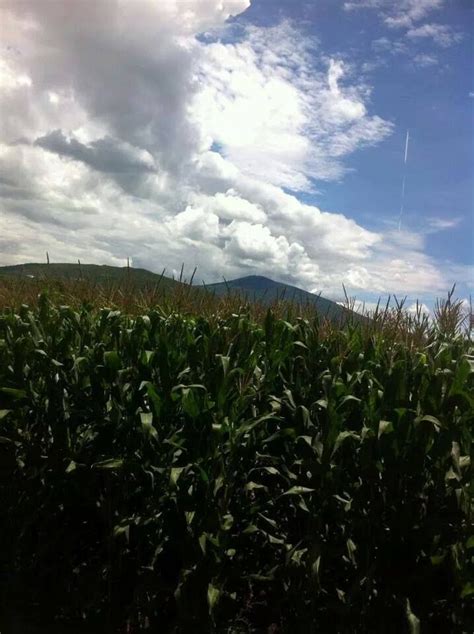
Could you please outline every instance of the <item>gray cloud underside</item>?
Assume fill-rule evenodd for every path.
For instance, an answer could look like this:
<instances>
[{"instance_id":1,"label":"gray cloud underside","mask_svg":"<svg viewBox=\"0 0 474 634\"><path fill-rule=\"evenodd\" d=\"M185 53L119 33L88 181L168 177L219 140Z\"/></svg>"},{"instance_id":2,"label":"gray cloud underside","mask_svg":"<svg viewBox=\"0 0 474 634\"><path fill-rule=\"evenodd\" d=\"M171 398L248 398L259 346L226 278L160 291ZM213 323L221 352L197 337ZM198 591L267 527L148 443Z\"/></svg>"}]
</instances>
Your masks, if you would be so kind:
<instances>
[{"instance_id":1,"label":"gray cloud underside","mask_svg":"<svg viewBox=\"0 0 474 634\"><path fill-rule=\"evenodd\" d=\"M95 170L113 174L134 173L152 173L156 171L152 157L144 151L140 152L125 144L117 142L109 137L105 137L92 142L88 145L81 143L73 138L67 138L61 130L56 130L34 140L34 145L59 155L81 161Z\"/></svg>"}]
</instances>

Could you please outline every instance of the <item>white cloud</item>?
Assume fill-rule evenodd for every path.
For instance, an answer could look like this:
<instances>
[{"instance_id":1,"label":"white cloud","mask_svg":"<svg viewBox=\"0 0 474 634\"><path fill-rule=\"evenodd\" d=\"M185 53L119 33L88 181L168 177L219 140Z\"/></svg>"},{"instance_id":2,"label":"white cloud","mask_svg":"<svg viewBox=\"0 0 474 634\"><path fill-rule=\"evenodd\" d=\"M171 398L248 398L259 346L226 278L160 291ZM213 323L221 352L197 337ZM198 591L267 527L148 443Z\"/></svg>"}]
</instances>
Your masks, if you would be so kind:
<instances>
[{"instance_id":1,"label":"white cloud","mask_svg":"<svg viewBox=\"0 0 474 634\"><path fill-rule=\"evenodd\" d=\"M248 0L178 0L83 3L68 3L71 14L65 21L63 4L43 2L3 2L0 11L8 48L3 57L0 109L3 113L0 152L0 264L42 260L46 250L55 261L84 261L122 265L128 255L138 265L157 270L199 266L199 276L209 281L254 272L331 294L343 284L357 292L438 293L453 279L468 280L472 270L447 264L443 272L424 252L423 236L407 232L372 232L348 218L302 202L282 189L304 190L314 188L313 180L341 179L352 151L381 142L391 131L391 124L371 113L370 92L354 68L335 58L329 60L310 39L286 22L277 27L244 27L231 41L197 40L196 35L222 26L229 14L238 14L248 6Z\"/></svg>"},{"instance_id":2,"label":"white cloud","mask_svg":"<svg viewBox=\"0 0 474 634\"><path fill-rule=\"evenodd\" d=\"M258 223L265 223L267 220L267 215L260 205L252 203L238 195L235 190L229 189L226 193L218 192L213 196L206 195L201 193L195 194L190 197L192 204L201 207L209 213L215 213L222 220L241 220Z\"/></svg>"},{"instance_id":3,"label":"white cloud","mask_svg":"<svg viewBox=\"0 0 474 634\"><path fill-rule=\"evenodd\" d=\"M377 53L389 53L393 55L399 54L403 54L408 53L408 49L406 45L403 41L397 40L392 40L384 36L377 39L372 42L372 49Z\"/></svg>"},{"instance_id":4,"label":"white cloud","mask_svg":"<svg viewBox=\"0 0 474 634\"><path fill-rule=\"evenodd\" d=\"M412 62L418 67L424 68L437 65L439 61L437 57L431 54L420 53L413 56Z\"/></svg>"},{"instance_id":5,"label":"white cloud","mask_svg":"<svg viewBox=\"0 0 474 634\"><path fill-rule=\"evenodd\" d=\"M369 301L360 300L356 298L349 298L349 304L346 300L337 301L338 304L342 306L349 306L353 310L361 314L367 315L373 314L377 309L382 310L384 309L385 305L383 302Z\"/></svg>"},{"instance_id":6,"label":"white cloud","mask_svg":"<svg viewBox=\"0 0 474 634\"><path fill-rule=\"evenodd\" d=\"M461 300L461 305L462 311L465 316L470 316L474 315L473 310L472 299L464 298L462 299ZM474 325L471 321L471 330L474 329Z\"/></svg>"},{"instance_id":7,"label":"white cloud","mask_svg":"<svg viewBox=\"0 0 474 634\"><path fill-rule=\"evenodd\" d=\"M435 10L442 9L445 0L399 0L395 3L390 0L362 0L344 3L344 7L346 11L365 9L376 9L386 26L395 30L404 28L407 37L413 41L429 37L435 44L446 48L462 40L462 34L456 31L450 26L445 24L429 23L419 24L422 20ZM403 42L399 41L390 41L385 36L374 41L374 50L389 50L389 47L397 52L405 52Z\"/></svg>"},{"instance_id":8,"label":"white cloud","mask_svg":"<svg viewBox=\"0 0 474 634\"><path fill-rule=\"evenodd\" d=\"M385 54L394 55L405 54L411 57L410 61L416 68L425 68L438 64L438 58L431 52L427 53L414 48L416 44L428 39L440 47L446 48L461 41L462 35L447 24L419 23L433 11L442 8L445 0L402 0L395 2L388 0L356 0L344 3L344 10L351 11L366 9L375 9L386 26L395 31L404 31L402 37L390 38L383 36L376 39L372 42L372 50L380 56Z\"/></svg>"},{"instance_id":9,"label":"white cloud","mask_svg":"<svg viewBox=\"0 0 474 634\"><path fill-rule=\"evenodd\" d=\"M457 226L463 221L461 217L448 218L432 217L427 219L428 221L428 226L431 231L441 231L453 228Z\"/></svg>"},{"instance_id":10,"label":"white cloud","mask_svg":"<svg viewBox=\"0 0 474 634\"><path fill-rule=\"evenodd\" d=\"M408 313L414 316L421 315L425 315L429 317L432 317L432 312L426 304L414 302L407 307L406 310Z\"/></svg>"},{"instance_id":11,"label":"white cloud","mask_svg":"<svg viewBox=\"0 0 474 634\"><path fill-rule=\"evenodd\" d=\"M245 31L243 40L226 44L220 41L203 47L203 58L197 77L203 88L196 96L192 110L193 116L202 123L204 136L218 144L223 155L245 173L260 177L268 182L297 191L308 190L312 187L309 177L319 180L333 180L341 177L346 169L342 160L357 148L378 143L390 133L391 124L376 116L368 115L365 103L366 87L362 85L341 86L341 80L349 72L339 60L331 59L328 63L315 48L315 42L303 37L288 23L267 29L248 27Z\"/></svg>"},{"instance_id":12,"label":"white cloud","mask_svg":"<svg viewBox=\"0 0 474 634\"><path fill-rule=\"evenodd\" d=\"M434 10L441 8L445 0L403 0L394 6L385 16L385 20L386 25L392 28L401 28L408 27L413 23L421 20Z\"/></svg>"},{"instance_id":13,"label":"white cloud","mask_svg":"<svg viewBox=\"0 0 474 634\"><path fill-rule=\"evenodd\" d=\"M89 144L84 144L73 137L66 137L61 130L55 130L45 135L36 139L34 144L50 152L88 164L96 170L117 174L135 172L152 172L156 171L154 159L148 151L137 148L125 142L117 141L109 137L104 137L93 141Z\"/></svg>"},{"instance_id":14,"label":"white cloud","mask_svg":"<svg viewBox=\"0 0 474 634\"><path fill-rule=\"evenodd\" d=\"M219 217L215 214L201 208L194 208L189 206L184 211L177 214L167 221L166 226L169 231L171 239L177 239L190 240L196 243L205 242L214 243L218 236L219 230Z\"/></svg>"},{"instance_id":15,"label":"white cloud","mask_svg":"<svg viewBox=\"0 0 474 634\"><path fill-rule=\"evenodd\" d=\"M0 60L0 88L4 91L10 91L19 88L26 87L28 88L32 86L32 80L27 74L21 73L16 73L14 69L4 60Z\"/></svg>"},{"instance_id":16,"label":"white cloud","mask_svg":"<svg viewBox=\"0 0 474 634\"><path fill-rule=\"evenodd\" d=\"M347 11L351 11L363 9L374 8L380 8L383 4L383 0L354 0L350 1L344 2L343 8Z\"/></svg>"},{"instance_id":17,"label":"white cloud","mask_svg":"<svg viewBox=\"0 0 474 634\"><path fill-rule=\"evenodd\" d=\"M344 3L344 10L351 11L365 9L373 9L377 10L387 26L394 28L408 28L414 23L424 18L433 11L441 8L444 4L444 0L399 0L395 2L392 0L354 0Z\"/></svg>"},{"instance_id":18,"label":"white cloud","mask_svg":"<svg viewBox=\"0 0 474 634\"><path fill-rule=\"evenodd\" d=\"M409 39L416 40L427 38L431 39L436 44L444 48L446 48L456 43L460 42L463 35L455 31L449 25L429 23L415 28L415 27L409 29L406 34Z\"/></svg>"}]
</instances>

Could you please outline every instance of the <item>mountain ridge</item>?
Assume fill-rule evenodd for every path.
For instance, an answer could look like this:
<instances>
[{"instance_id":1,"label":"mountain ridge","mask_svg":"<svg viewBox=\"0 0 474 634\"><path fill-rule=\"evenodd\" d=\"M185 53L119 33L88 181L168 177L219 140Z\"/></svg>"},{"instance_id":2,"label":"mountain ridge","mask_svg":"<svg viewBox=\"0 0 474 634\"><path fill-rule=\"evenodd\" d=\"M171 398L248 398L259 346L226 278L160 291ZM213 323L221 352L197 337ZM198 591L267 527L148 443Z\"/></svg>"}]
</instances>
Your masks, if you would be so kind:
<instances>
[{"instance_id":1,"label":"mountain ridge","mask_svg":"<svg viewBox=\"0 0 474 634\"><path fill-rule=\"evenodd\" d=\"M309 292L292 285L276 281L264 276L256 275L250 275L243 277L228 281L206 285L206 289L219 295L225 294L226 292L235 291L246 296L247 298L264 303L270 303L274 301L283 300L291 301L301 305L309 305L314 306L320 315L333 319L339 319L347 316L347 309L332 300L325 298L320 295Z\"/></svg>"},{"instance_id":2,"label":"mountain ridge","mask_svg":"<svg viewBox=\"0 0 474 634\"><path fill-rule=\"evenodd\" d=\"M108 265L65 263L30 263L0 267L0 276L34 279L64 279L68 280L83 279L100 283L133 283L139 288L158 285L165 290L171 290L188 282L165 277L165 269L161 275L143 268L125 267L117 267ZM250 275L232 280L195 286L196 290L206 291L218 296L234 293L241 295L247 300L268 304L277 301L284 300L314 307L321 316L334 320L347 318L349 311L336 302L289 284L276 281L262 275ZM363 317L352 312L359 318Z\"/></svg>"}]
</instances>

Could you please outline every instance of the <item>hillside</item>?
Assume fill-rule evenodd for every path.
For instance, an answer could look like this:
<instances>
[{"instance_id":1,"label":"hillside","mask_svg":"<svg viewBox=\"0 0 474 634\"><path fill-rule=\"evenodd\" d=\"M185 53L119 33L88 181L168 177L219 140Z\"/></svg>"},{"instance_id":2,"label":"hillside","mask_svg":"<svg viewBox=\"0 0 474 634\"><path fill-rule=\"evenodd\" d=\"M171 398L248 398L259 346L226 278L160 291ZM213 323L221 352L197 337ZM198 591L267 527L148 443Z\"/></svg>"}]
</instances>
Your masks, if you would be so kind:
<instances>
[{"instance_id":1,"label":"hillside","mask_svg":"<svg viewBox=\"0 0 474 634\"><path fill-rule=\"evenodd\" d=\"M205 286L208 290L218 295L222 295L231 292L235 292L244 295L250 300L268 303L283 299L303 305L312 305L317 309L318 313L331 319L339 319L344 318L348 311L335 302L301 289L297 287L281 283L262 276L249 276L220 283L212 284Z\"/></svg>"},{"instance_id":2,"label":"hillside","mask_svg":"<svg viewBox=\"0 0 474 634\"><path fill-rule=\"evenodd\" d=\"M54 263L25 263L27 264L0 267L0 277L17 278L27 280L63 280L72 281L82 279L96 284L118 286L125 284L139 289L159 287L160 291L176 291L183 287L184 283L144 269L90 264ZM206 285L206 291L218 297L234 294L248 301L269 304L282 300L292 301L301 306L313 306L321 316L336 320L347 318L348 311L335 302L293 286L281 283L262 276L248 276L229 281ZM205 291L196 285L196 292L200 295ZM357 315L357 319L362 320L362 316Z\"/></svg>"},{"instance_id":3,"label":"hillside","mask_svg":"<svg viewBox=\"0 0 474 634\"><path fill-rule=\"evenodd\" d=\"M163 275L154 273L145 269L137 268L118 267L105 265L88 264L54 263L47 264L39 263L26 263L21 265L8 266L0 267L0 276L17 276L21 278L37 279L64 279L68 280L83 279L103 284L130 282L139 287L160 285L161 288L173 288L181 283Z\"/></svg>"}]
</instances>

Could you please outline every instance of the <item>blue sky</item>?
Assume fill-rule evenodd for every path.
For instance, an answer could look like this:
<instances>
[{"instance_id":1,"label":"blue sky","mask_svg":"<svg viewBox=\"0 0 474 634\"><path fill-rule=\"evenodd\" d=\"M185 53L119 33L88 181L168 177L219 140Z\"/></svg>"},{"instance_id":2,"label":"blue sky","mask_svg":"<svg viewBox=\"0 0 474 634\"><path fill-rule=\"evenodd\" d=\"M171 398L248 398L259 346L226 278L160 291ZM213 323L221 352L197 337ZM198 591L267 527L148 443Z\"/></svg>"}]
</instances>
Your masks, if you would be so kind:
<instances>
[{"instance_id":1,"label":"blue sky","mask_svg":"<svg viewBox=\"0 0 474 634\"><path fill-rule=\"evenodd\" d=\"M382 7L362 7L344 11L344 3L332 0L313 2L254 0L250 8L235 21L271 25L287 18L298 22L304 31L318 38L321 50L328 56L337 56L356 66L372 86L371 103L372 110L395 125L392 135L375 148L364 149L354 154L349 163L353 170L340 181L319 185L320 195L300 196L305 200L339 211L376 230L385 224L397 223L400 207L406 131L410 132L403 221L404 226L427 232L426 252L437 259L448 259L459 264L472 264L474 260L474 143L473 113L474 109L474 5L467 0L453 0L427 14L426 22L446 25L460 39L449 46L441 46L429 38L412 41L403 36L407 29L395 30L383 23ZM376 42L382 38L407 48L398 53L377 46ZM434 218L451 223L445 230L435 231L429 222ZM429 57L415 61L421 54Z\"/></svg>"},{"instance_id":2,"label":"blue sky","mask_svg":"<svg viewBox=\"0 0 474 634\"><path fill-rule=\"evenodd\" d=\"M473 227L473 6L469 0L171 0L129 0L68 5L42 0L4 0L0 7L3 41L0 51L0 108L4 117L0 137L0 265L43 260L46 250L53 261L78 261L122 265L127 261L155 271L179 272L182 263L208 283L257 273L340 300L343 283L353 296L368 302L391 293L430 305L456 282L459 296L467 301L474 288ZM403 172L406 178L403 216L399 227ZM409 128L408 163L404 166L405 138Z\"/></svg>"}]
</instances>

